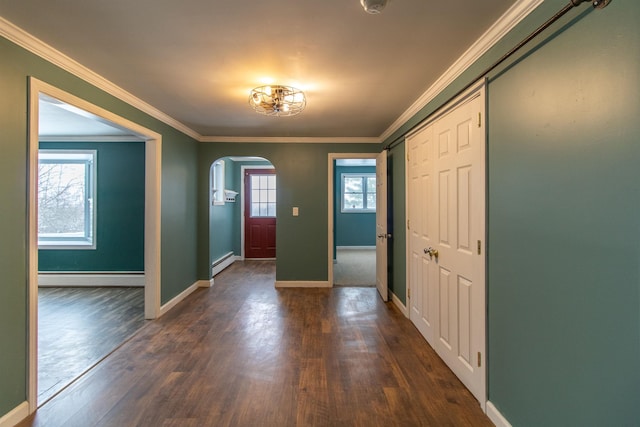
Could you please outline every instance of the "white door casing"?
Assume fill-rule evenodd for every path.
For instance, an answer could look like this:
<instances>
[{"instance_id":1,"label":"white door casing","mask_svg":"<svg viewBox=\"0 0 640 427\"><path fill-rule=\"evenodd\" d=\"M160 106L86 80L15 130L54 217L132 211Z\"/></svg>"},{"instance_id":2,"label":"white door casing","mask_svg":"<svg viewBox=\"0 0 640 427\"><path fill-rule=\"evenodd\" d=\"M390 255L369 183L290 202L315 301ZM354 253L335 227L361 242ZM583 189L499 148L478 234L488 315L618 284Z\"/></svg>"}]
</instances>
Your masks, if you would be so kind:
<instances>
[{"instance_id":1,"label":"white door casing","mask_svg":"<svg viewBox=\"0 0 640 427\"><path fill-rule=\"evenodd\" d=\"M383 301L388 301L388 267L387 263L388 251L388 240L391 236L388 234L387 225L387 151L383 150L376 158L376 286Z\"/></svg>"},{"instance_id":2,"label":"white door casing","mask_svg":"<svg viewBox=\"0 0 640 427\"><path fill-rule=\"evenodd\" d=\"M457 102L456 106L419 131L407 138L408 163L409 249L409 296L410 318L441 357L484 407L486 400L486 313L485 276L485 143L486 139L484 121L485 100L484 87Z\"/></svg>"},{"instance_id":3,"label":"white door casing","mask_svg":"<svg viewBox=\"0 0 640 427\"><path fill-rule=\"evenodd\" d=\"M29 124L28 203L28 243L29 247L28 266L29 322L28 355L28 401L30 414L37 409L37 378L38 330L37 326L38 312L38 254L37 231L37 183L39 136L39 95L45 94L73 107L98 120L104 120L130 132L145 142L145 191L144 246L144 307L145 319L155 319L163 314L161 303L161 225L162 135L99 107L47 83L32 77L29 80L29 115L31 120Z\"/></svg>"},{"instance_id":4,"label":"white door casing","mask_svg":"<svg viewBox=\"0 0 640 427\"><path fill-rule=\"evenodd\" d=\"M327 192L328 198L327 202L328 209L327 213L328 229L328 258L328 266L327 270L328 274L328 282L329 286L333 286L334 280L334 270L333 266L334 254L334 233L335 229L334 218L335 201L334 186L334 175L335 161L339 159L376 159L380 155L377 153L328 153L328 160L327 178L328 185ZM385 266L387 263L386 256L383 261ZM376 263L379 258L376 255ZM385 178L386 180L386 171Z\"/></svg>"}]
</instances>

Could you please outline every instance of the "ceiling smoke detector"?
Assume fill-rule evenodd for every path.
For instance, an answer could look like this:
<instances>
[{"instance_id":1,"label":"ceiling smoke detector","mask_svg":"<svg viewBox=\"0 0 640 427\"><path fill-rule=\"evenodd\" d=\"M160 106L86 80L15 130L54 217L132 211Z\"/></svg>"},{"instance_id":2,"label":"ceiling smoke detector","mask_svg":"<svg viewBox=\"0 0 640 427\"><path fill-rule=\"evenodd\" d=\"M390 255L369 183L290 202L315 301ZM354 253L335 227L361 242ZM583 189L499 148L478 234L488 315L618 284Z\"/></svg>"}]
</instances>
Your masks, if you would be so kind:
<instances>
[{"instance_id":1,"label":"ceiling smoke detector","mask_svg":"<svg viewBox=\"0 0 640 427\"><path fill-rule=\"evenodd\" d=\"M360 2L366 12L372 14L379 14L385 7L387 3L387 0L360 0Z\"/></svg>"}]
</instances>

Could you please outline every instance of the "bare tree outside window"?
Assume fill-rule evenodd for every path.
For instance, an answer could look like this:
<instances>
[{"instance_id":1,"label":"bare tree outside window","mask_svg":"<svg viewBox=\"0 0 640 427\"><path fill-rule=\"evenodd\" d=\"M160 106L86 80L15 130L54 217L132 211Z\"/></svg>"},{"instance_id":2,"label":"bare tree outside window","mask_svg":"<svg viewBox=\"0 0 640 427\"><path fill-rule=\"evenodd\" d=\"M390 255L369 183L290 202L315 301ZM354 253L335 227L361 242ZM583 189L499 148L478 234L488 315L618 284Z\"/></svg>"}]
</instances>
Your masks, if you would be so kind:
<instances>
[{"instance_id":1,"label":"bare tree outside window","mask_svg":"<svg viewBox=\"0 0 640 427\"><path fill-rule=\"evenodd\" d=\"M38 235L40 244L72 245L93 244L93 217L93 168L95 152L68 152L41 150L40 154L38 184Z\"/></svg>"},{"instance_id":2,"label":"bare tree outside window","mask_svg":"<svg viewBox=\"0 0 640 427\"><path fill-rule=\"evenodd\" d=\"M375 174L354 174L344 173L342 176L342 207L341 212L345 213L352 212L375 212L376 202L376 179Z\"/></svg>"}]
</instances>

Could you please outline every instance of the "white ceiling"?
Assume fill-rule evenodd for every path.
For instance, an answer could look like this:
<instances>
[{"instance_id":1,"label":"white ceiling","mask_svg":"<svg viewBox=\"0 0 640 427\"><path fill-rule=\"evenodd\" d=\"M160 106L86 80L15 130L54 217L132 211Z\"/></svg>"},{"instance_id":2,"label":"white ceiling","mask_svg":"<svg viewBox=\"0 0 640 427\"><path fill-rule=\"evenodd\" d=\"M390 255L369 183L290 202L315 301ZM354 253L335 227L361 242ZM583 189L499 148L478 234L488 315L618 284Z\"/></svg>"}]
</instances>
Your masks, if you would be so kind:
<instances>
[{"instance_id":1,"label":"white ceiling","mask_svg":"<svg viewBox=\"0 0 640 427\"><path fill-rule=\"evenodd\" d=\"M262 137L379 137L496 21L514 4L515 0L391 0L383 13L376 15L365 14L358 0L232 0L159 1L155 0L111 0L107 2L80 0L53 2L49 0L0 0L0 16L203 136ZM248 105L249 89L266 83L276 83L296 86L307 93L307 107L299 116L282 118L259 116Z\"/></svg>"},{"instance_id":2,"label":"white ceiling","mask_svg":"<svg viewBox=\"0 0 640 427\"><path fill-rule=\"evenodd\" d=\"M39 101L39 132L40 140L46 140L65 139L65 137L88 137L94 139L97 137L108 137L113 140L125 137L129 140L140 139L133 135L130 131L99 117L85 111L42 94L41 93Z\"/></svg>"}]
</instances>

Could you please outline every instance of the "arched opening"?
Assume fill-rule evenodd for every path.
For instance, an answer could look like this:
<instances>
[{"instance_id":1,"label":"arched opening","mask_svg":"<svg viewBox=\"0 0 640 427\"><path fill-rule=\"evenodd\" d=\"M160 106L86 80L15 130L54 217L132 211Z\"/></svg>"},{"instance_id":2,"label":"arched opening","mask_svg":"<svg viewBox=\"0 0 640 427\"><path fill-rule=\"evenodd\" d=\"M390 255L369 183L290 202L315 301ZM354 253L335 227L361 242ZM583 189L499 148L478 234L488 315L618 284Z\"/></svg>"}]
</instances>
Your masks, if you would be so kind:
<instances>
[{"instance_id":1,"label":"arched opening","mask_svg":"<svg viewBox=\"0 0 640 427\"><path fill-rule=\"evenodd\" d=\"M210 273L212 278L235 261L249 259L275 260L275 250L275 235L277 192L277 178L274 165L264 157L228 156L217 159L211 164L209 176L209 250Z\"/></svg>"}]
</instances>

